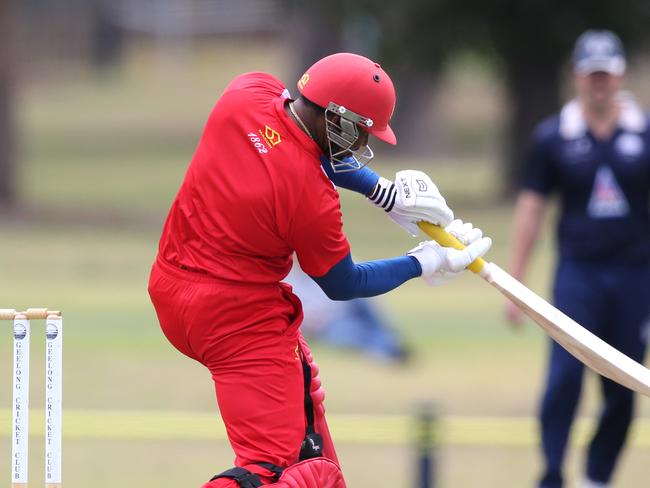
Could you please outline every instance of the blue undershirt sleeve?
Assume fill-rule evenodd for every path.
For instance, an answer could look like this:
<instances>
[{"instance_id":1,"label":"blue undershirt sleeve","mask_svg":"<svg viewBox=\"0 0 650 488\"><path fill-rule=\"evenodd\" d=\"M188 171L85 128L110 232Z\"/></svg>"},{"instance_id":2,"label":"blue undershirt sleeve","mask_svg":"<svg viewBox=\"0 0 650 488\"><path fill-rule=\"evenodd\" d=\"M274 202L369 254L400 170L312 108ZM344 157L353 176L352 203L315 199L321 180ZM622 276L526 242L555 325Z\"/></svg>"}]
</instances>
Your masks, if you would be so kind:
<instances>
[{"instance_id":1,"label":"blue undershirt sleeve","mask_svg":"<svg viewBox=\"0 0 650 488\"><path fill-rule=\"evenodd\" d=\"M329 160L326 156L321 156L321 166L335 186L353 191L361 194L364 196L369 196L379 180L379 175L367 166L355 171L341 172L334 172Z\"/></svg>"},{"instance_id":2,"label":"blue undershirt sleeve","mask_svg":"<svg viewBox=\"0 0 650 488\"><path fill-rule=\"evenodd\" d=\"M354 298L376 296L390 291L411 279L421 275L422 269L417 259L411 256L403 256L381 260L377 260L356 264L349 253L324 275L320 277L311 277L331 300L348 300Z\"/></svg>"}]
</instances>

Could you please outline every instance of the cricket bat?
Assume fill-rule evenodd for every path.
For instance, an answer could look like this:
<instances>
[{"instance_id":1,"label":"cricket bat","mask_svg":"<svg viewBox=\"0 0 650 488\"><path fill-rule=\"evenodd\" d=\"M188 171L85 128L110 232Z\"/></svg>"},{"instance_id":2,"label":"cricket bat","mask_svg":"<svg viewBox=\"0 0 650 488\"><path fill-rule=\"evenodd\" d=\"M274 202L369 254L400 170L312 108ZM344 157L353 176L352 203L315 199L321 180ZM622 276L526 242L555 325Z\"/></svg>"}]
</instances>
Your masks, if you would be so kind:
<instances>
[{"instance_id":1,"label":"cricket bat","mask_svg":"<svg viewBox=\"0 0 650 488\"><path fill-rule=\"evenodd\" d=\"M619 351L586 329L529 289L495 264L478 258L467 267L480 276L516 304L519 308L544 329L547 334L570 353L587 366L599 374L643 395L650 396L650 370ZM418 222L420 229L441 245L463 250L463 245L453 236L440 227L426 222Z\"/></svg>"}]
</instances>

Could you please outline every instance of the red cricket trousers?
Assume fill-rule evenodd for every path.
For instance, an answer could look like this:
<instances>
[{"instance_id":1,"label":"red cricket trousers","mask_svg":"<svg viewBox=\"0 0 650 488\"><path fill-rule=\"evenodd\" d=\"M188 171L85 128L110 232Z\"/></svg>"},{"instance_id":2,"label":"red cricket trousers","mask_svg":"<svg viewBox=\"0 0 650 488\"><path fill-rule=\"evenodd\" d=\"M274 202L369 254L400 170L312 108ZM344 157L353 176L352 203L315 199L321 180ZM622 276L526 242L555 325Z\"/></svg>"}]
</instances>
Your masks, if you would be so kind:
<instances>
[{"instance_id":1,"label":"red cricket trousers","mask_svg":"<svg viewBox=\"0 0 650 488\"><path fill-rule=\"evenodd\" d=\"M303 316L300 302L287 284L256 285L227 282L177 268L158 259L152 268L149 285L149 293L165 336L182 353L206 366L210 370L214 383L218 404L235 457L235 466L243 466L258 462L266 462L285 467L296 463L306 427L302 357L311 359L311 354L299 331ZM324 456L338 463L324 416L323 406L313 394L316 431L322 435L324 443Z\"/></svg>"}]
</instances>

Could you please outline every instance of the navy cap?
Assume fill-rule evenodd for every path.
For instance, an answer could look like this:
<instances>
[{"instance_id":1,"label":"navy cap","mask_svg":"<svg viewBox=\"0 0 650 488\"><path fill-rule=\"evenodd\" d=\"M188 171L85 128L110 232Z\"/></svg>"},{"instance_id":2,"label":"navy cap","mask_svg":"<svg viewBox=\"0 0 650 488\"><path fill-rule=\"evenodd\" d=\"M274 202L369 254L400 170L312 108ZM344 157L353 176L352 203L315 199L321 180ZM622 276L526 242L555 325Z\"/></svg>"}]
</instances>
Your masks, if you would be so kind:
<instances>
[{"instance_id":1,"label":"navy cap","mask_svg":"<svg viewBox=\"0 0 650 488\"><path fill-rule=\"evenodd\" d=\"M573 64L574 72L582 74L589 74L595 72L601 71L616 75L621 75L625 72L626 66L625 54L622 43L618 36L612 32L607 30L588 30L581 35L576 41L573 53Z\"/></svg>"}]
</instances>

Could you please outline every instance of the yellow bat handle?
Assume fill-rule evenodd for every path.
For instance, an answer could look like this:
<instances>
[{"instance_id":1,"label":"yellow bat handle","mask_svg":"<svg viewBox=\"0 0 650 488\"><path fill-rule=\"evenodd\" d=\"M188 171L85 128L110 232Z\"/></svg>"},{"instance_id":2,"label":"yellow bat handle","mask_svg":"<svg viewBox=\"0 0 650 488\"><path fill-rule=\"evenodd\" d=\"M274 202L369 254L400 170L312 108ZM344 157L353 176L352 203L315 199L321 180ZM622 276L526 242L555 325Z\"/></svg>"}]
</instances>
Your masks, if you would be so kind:
<instances>
[{"instance_id":1,"label":"yellow bat handle","mask_svg":"<svg viewBox=\"0 0 650 488\"><path fill-rule=\"evenodd\" d=\"M449 247L460 250L464 249L465 246L452 235L439 226L421 220L418 224L419 228L439 244L445 247ZM467 268L478 275L486 264L483 258L479 257L471 263Z\"/></svg>"}]
</instances>

